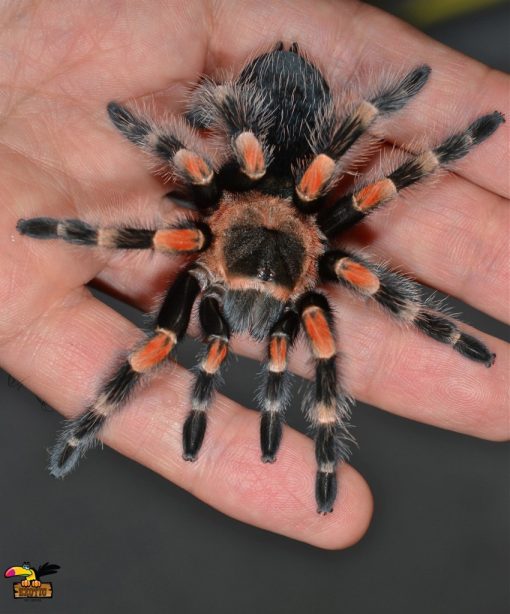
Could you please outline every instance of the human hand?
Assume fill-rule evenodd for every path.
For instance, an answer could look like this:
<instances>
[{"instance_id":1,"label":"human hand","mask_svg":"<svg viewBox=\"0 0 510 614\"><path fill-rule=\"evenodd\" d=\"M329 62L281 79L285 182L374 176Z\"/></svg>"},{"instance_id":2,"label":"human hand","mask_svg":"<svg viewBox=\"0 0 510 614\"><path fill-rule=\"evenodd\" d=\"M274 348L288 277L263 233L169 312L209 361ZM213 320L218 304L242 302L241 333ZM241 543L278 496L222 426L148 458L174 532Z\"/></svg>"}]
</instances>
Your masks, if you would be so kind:
<instances>
[{"instance_id":1,"label":"human hand","mask_svg":"<svg viewBox=\"0 0 510 614\"><path fill-rule=\"evenodd\" d=\"M359 63L394 66L429 63L434 71L428 86L386 133L389 142L401 145L419 134L430 136L430 126L452 132L453 106L471 119L496 109L507 113L507 78L438 45L387 15L358 3L294 3L288 6L248 3L189 3L185 15L179 5L153 3L150 8L132 3L57 6L24 2L2 9L2 56L8 81L2 104L2 231L0 340L3 367L68 417L81 412L120 350L130 347L140 336L136 329L93 297L83 285L91 280L145 309L179 263L159 256L113 254L56 243L32 242L15 234L17 219L36 216L75 217L100 222L146 220L160 209L170 217L162 198L169 188L153 177L106 120L106 102L156 94L156 103L178 113L186 86L200 74L223 66L238 69L254 50L269 48L278 40L296 41L343 83L358 71ZM334 515L317 517L313 504L314 463L312 445L305 437L287 428L277 464L269 466L260 463L257 416L218 394L199 463L190 466L181 460L181 427L188 408L189 374L177 366L158 375L103 431L104 441L238 519L324 547L346 547L363 535L371 516L371 497L364 481L349 465L340 468L340 494ZM419 280L458 297L500 319L507 318L506 223L508 212L505 157L506 127L457 165L456 171L382 215L375 215L345 243L369 245L377 254L414 273ZM499 357L490 370L464 360L449 349L411 331L402 331L382 314L335 288L329 288L339 314L338 327L346 382L356 397L407 417L491 439L505 438L508 352L504 342L477 333ZM290 366L304 375L307 354L298 347ZM260 349L240 339L233 349L252 354ZM390 33L396 47L385 47ZM112 205L123 208L121 215L112 211Z\"/></svg>"}]
</instances>

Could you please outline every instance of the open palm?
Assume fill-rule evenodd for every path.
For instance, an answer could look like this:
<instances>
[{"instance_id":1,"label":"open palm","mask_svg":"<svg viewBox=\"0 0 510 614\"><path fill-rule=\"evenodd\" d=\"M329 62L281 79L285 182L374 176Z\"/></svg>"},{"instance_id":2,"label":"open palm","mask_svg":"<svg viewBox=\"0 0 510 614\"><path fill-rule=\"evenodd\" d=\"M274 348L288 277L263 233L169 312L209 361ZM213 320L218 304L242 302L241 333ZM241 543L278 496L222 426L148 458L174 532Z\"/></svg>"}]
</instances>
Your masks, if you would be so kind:
<instances>
[{"instance_id":1,"label":"open palm","mask_svg":"<svg viewBox=\"0 0 510 614\"><path fill-rule=\"evenodd\" d=\"M159 215L173 216L172 206L164 196L170 187L149 173L139 154L125 145L106 117L107 102L150 97L155 111L181 112L186 89L199 75L223 68L238 70L252 53L270 48L278 40L298 43L342 85L366 66L406 68L427 62L434 72L426 89L385 130L385 139L397 147L422 134L435 143L481 114L497 109L508 115L508 78L439 45L386 14L354 2L277 3L192 1L188 2L123 2L41 3L26 0L0 8L0 61L4 78L0 100L1 249L0 260L0 365L66 416L80 414L121 350L128 348L142 336L136 328L91 295L85 284L91 281L145 310L177 270L179 260L144 254L115 254L52 242L34 242L16 234L16 220L35 216L74 217L105 224L129 220L149 223ZM250 523L325 547L344 547L356 541L367 528L372 509L369 489L361 476L347 464L340 468L341 493L334 515L318 517L312 504L314 473L313 445L303 436L287 428L277 464L260 464L257 416L218 394L199 464L181 461L181 427L188 409L189 374L176 365L161 372L105 429L101 439L116 449L155 470L226 513ZM508 229L507 126L457 164L455 174L444 175L383 214L377 214L346 238L346 244L370 246L371 251L414 274L420 281L457 297L501 320L508 319ZM379 312L337 288L329 288L339 314L338 327L347 385L356 397L397 414L497 441L508 437L508 348L503 341L476 332L498 356L491 370L470 362L420 334L403 330ZM296 373L307 374L307 354L298 347L290 363ZM241 338L233 343L234 350L259 357L261 349ZM395 46L387 47L389 33Z\"/></svg>"}]
</instances>

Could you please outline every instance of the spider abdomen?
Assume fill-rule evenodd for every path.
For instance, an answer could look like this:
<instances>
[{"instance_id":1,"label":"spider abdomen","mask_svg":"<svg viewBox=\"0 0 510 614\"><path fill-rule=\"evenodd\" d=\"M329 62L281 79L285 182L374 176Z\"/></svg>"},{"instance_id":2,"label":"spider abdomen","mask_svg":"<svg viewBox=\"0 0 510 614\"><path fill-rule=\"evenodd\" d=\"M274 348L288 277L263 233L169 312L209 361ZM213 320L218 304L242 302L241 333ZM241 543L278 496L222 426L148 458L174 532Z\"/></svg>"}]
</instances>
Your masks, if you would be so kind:
<instances>
[{"instance_id":1,"label":"spider abdomen","mask_svg":"<svg viewBox=\"0 0 510 614\"><path fill-rule=\"evenodd\" d=\"M271 126L265 137L268 143L275 147L273 166L279 169L288 171L291 160L311 153L309 142L310 130L316 123L321 110L332 101L329 88L323 76L317 68L297 53L282 50L277 53L264 54L252 61L242 72L239 78L239 85L244 86L251 85L259 92L272 119Z\"/></svg>"}]
</instances>

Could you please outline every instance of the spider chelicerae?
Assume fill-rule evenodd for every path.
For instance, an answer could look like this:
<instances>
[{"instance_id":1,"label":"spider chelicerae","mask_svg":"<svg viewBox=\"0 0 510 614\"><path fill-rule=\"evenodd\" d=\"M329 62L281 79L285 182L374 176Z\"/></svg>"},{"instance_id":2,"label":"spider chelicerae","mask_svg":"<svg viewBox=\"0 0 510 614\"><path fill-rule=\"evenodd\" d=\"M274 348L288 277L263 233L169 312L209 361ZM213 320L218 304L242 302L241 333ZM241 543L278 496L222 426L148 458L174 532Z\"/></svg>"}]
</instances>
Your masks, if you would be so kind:
<instances>
[{"instance_id":1,"label":"spider chelicerae","mask_svg":"<svg viewBox=\"0 0 510 614\"><path fill-rule=\"evenodd\" d=\"M349 400L338 374L332 309L325 294L317 289L321 282L337 282L363 298L377 302L388 314L489 368L496 357L482 342L460 330L456 323L431 302L420 299L419 286L406 277L349 250L336 247L338 236L396 197L397 193L461 158L498 128L505 118L498 111L482 116L432 149L410 155L388 175L363 181L341 194L338 187L347 170L346 155L378 120L401 110L426 84L431 68L421 65L348 108L342 110L320 70L293 43L287 50L281 42L274 49L251 60L236 78L219 83L203 79L192 92L186 116L161 125L113 101L108 106L109 119L126 138L163 163L193 202L197 214L157 229L122 227L94 227L81 220L40 217L18 221L18 232L39 239L59 238L74 244L115 249L148 249L170 254L189 254L191 259L168 289L148 336L128 354L99 391L95 400L79 418L67 422L51 454L50 471L56 478L65 476L94 442L106 419L123 406L138 383L166 361L187 330L197 297L199 320L207 346L198 366L191 393L191 408L183 428L183 459L196 460L206 432L206 418L233 333L248 331L254 338L268 342L261 396L260 442L263 462L275 462L282 435L282 424L289 397L288 355L301 328L313 355L315 374L312 397L306 399L306 413L314 432L317 466L315 497L320 514L332 511L337 491L336 468L349 455ZM225 146L212 152L202 134L220 135Z\"/></svg>"}]
</instances>

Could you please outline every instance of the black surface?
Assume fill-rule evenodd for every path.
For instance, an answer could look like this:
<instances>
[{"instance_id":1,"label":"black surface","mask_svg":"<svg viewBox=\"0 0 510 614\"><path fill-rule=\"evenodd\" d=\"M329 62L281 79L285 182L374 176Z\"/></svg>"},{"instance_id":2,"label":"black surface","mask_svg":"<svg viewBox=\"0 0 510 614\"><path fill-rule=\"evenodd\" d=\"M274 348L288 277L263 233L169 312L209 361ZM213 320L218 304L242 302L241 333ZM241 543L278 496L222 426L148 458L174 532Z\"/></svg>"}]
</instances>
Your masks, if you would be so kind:
<instances>
[{"instance_id":1,"label":"black surface","mask_svg":"<svg viewBox=\"0 0 510 614\"><path fill-rule=\"evenodd\" d=\"M375 516L369 532L359 544L343 552L326 552L239 523L213 510L150 471L107 449L92 453L76 474L64 481L55 481L46 471L47 451L61 422L59 416L42 405L32 394L11 384L4 373L0 379L0 456L1 460L0 563L4 568L28 560L36 565L48 561L62 566L52 579L56 597L36 603L13 601L9 579L0 578L0 614L43 612L67 613L140 612L216 613L330 612L352 614L501 614L508 612L509 526L508 447L411 422L360 404L353 415L360 447L352 462L368 480L375 497ZM506 13L500 7L432 28L431 32L449 44L501 68L508 68ZM260 366L242 359L231 364L224 392L241 402L253 407L254 376ZM463 312L463 320L497 336L505 334L502 325L466 307L453 304ZM198 346L191 341L180 355L186 364L192 364ZM303 428L296 404L291 413L290 423ZM139 318L132 311L124 310L130 317Z\"/></svg>"}]
</instances>

